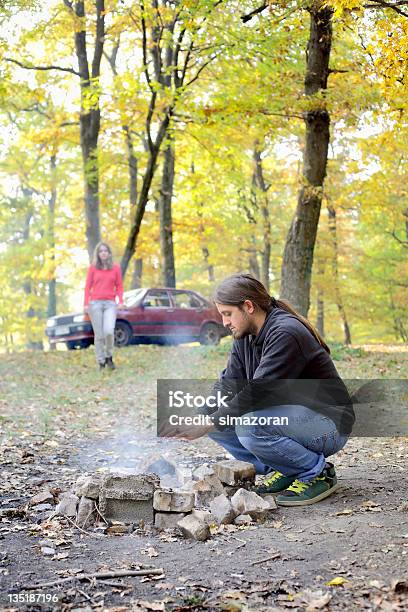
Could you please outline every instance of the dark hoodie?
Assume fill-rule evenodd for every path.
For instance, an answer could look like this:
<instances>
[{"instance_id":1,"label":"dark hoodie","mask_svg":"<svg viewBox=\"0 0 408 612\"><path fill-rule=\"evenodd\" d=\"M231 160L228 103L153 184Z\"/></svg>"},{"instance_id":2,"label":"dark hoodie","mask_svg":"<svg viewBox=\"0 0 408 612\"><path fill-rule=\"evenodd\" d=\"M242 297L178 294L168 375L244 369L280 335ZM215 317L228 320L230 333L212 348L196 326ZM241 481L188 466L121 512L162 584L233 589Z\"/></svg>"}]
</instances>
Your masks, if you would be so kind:
<instances>
[{"instance_id":1,"label":"dark hoodie","mask_svg":"<svg viewBox=\"0 0 408 612\"><path fill-rule=\"evenodd\" d=\"M257 336L248 336L234 341L226 369L222 373L214 388L229 396L228 404L211 413L215 426L222 431L227 425L220 424L220 417L237 416L275 405L292 404L304 405L331 418L341 434L350 434L355 417L349 394L334 365L330 356L304 324L294 316L279 307L273 307L268 313L262 327Z\"/></svg>"}]
</instances>

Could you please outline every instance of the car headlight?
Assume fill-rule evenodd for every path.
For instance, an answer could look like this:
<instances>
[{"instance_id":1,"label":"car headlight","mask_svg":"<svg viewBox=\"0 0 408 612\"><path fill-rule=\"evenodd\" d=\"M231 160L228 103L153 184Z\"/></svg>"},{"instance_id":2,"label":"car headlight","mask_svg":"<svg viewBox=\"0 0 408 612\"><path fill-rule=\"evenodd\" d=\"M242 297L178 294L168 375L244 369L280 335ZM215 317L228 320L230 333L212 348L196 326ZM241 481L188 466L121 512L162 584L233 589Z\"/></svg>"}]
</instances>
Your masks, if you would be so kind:
<instances>
[{"instance_id":1,"label":"car headlight","mask_svg":"<svg viewBox=\"0 0 408 612\"><path fill-rule=\"evenodd\" d=\"M73 317L73 322L76 323L80 323L85 321L86 319L85 315L84 314L80 314Z\"/></svg>"},{"instance_id":2,"label":"car headlight","mask_svg":"<svg viewBox=\"0 0 408 612\"><path fill-rule=\"evenodd\" d=\"M48 328L56 326L57 323L55 319L48 319L47 322L46 327Z\"/></svg>"}]
</instances>

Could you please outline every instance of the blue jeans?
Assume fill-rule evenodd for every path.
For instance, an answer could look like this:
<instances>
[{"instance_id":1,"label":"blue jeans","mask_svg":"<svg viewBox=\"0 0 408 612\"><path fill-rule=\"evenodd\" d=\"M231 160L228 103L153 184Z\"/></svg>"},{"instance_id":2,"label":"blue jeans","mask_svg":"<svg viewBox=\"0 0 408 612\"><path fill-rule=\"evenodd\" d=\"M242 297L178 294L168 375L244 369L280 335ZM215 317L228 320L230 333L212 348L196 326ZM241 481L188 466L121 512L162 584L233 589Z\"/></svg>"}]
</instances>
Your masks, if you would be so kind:
<instances>
[{"instance_id":1,"label":"blue jeans","mask_svg":"<svg viewBox=\"0 0 408 612\"><path fill-rule=\"evenodd\" d=\"M266 474L272 471L276 470L287 476L294 476L300 480L307 482L320 474L324 467L326 457L335 454L344 447L348 439L348 435L340 435L333 421L328 417L301 405L281 405L242 415L244 417L282 417L287 417L289 423L275 425L270 422L266 424L239 425L210 433L209 437L225 448L235 459L249 462L254 465L258 474Z\"/></svg>"}]
</instances>

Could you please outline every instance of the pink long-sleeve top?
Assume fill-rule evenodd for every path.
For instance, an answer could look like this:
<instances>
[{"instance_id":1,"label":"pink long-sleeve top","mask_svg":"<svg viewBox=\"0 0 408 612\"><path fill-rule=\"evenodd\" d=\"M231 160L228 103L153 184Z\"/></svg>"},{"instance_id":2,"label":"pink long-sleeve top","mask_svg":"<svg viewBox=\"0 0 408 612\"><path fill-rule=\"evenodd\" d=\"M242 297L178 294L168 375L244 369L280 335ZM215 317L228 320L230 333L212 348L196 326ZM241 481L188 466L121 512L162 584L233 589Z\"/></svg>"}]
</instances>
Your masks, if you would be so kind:
<instances>
[{"instance_id":1,"label":"pink long-sleeve top","mask_svg":"<svg viewBox=\"0 0 408 612\"><path fill-rule=\"evenodd\" d=\"M123 286L120 266L115 263L111 269L99 269L92 265L89 267L86 280L85 290L84 307L88 306L90 300L116 300L117 296L119 304L123 304Z\"/></svg>"}]
</instances>

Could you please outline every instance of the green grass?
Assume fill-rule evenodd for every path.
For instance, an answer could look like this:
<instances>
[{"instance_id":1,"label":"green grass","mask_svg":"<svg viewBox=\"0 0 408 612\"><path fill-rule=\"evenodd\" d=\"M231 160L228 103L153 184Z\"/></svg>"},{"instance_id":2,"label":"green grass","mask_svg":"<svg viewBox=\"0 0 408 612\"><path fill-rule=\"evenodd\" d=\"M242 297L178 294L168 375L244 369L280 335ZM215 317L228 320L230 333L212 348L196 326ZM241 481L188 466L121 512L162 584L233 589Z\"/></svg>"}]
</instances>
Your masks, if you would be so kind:
<instances>
[{"instance_id":1,"label":"green grass","mask_svg":"<svg viewBox=\"0 0 408 612\"><path fill-rule=\"evenodd\" d=\"M332 359L336 361L340 361L344 360L347 356L360 357L364 357L364 350L359 347L355 347L347 346L338 342L330 342L330 346L331 354Z\"/></svg>"},{"instance_id":2,"label":"green grass","mask_svg":"<svg viewBox=\"0 0 408 612\"><path fill-rule=\"evenodd\" d=\"M226 338L217 348L197 345L167 346L132 346L117 351L115 357L118 368L115 372L101 371L96 367L93 348L80 351L27 352L0 356L0 430L5 435L15 437L23 433L39 435L51 440L55 437L106 436L116 427L140 429L154 426L156 411L156 391L157 379L163 378L206 379L216 379L226 365L231 345L231 338ZM331 344L333 357L340 375L345 378L408 378L408 352L403 352L403 347L381 347L377 350L371 351Z\"/></svg>"}]
</instances>

